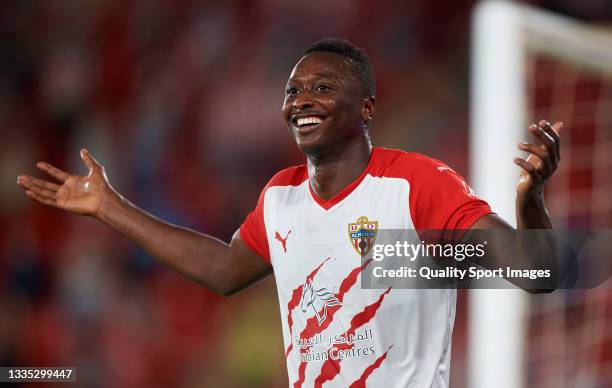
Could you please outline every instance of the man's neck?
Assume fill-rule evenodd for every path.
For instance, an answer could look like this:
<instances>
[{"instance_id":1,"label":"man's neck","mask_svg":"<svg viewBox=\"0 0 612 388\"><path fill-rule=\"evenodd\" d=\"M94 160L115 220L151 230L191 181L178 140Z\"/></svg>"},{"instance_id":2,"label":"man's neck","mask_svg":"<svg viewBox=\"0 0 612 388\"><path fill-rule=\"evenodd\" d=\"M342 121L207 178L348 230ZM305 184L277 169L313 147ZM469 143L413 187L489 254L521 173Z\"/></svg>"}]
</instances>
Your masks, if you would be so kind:
<instances>
[{"instance_id":1,"label":"man's neck","mask_svg":"<svg viewBox=\"0 0 612 388\"><path fill-rule=\"evenodd\" d=\"M326 201L332 198L361 175L367 166L370 158L372 147L367 138L358 138L353 142L348 144L336 153L334 153L322 158L307 158L309 181L311 187L317 196Z\"/></svg>"}]
</instances>

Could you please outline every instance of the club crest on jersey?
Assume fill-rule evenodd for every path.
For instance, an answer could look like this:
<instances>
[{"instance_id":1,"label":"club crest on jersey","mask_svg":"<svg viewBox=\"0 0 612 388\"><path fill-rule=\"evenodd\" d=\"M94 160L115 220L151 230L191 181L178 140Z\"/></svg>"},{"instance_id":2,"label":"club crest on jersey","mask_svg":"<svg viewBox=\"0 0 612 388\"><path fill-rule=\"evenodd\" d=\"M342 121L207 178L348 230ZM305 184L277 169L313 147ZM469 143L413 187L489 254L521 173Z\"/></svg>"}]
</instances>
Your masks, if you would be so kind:
<instances>
[{"instance_id":1,"label":"club crest on jersey","mask_svg":"<svg viewBox=\"0 0 612 388\"><path fill-rule=\"evenodd\" d=\"M348 224L348 230L349 238L353 247L362 257L366 256L372 247L375 241L378 228L378 221L370 221L367 217L363 216L358 218L356 222Z\"/></svg>"}]
</instances>

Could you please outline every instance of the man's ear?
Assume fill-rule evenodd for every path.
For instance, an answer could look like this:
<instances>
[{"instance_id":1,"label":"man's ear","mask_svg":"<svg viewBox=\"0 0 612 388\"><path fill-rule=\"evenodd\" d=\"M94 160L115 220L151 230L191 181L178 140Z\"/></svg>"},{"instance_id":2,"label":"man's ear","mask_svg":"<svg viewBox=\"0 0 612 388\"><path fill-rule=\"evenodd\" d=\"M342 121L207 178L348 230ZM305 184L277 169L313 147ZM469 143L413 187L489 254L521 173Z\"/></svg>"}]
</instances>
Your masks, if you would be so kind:
<instances>
[{"instance_id":1,"label":"man's ear","mask_svg":"<svg viewBox=\"0 0 612 388\"><path fill-rule=\"evenodd\" d=\"M365 123L369 123L373 119L375 111L375 98L374 96L371 96L364 98L362 106L362 118Z\"/></svg>"}]
</instances>

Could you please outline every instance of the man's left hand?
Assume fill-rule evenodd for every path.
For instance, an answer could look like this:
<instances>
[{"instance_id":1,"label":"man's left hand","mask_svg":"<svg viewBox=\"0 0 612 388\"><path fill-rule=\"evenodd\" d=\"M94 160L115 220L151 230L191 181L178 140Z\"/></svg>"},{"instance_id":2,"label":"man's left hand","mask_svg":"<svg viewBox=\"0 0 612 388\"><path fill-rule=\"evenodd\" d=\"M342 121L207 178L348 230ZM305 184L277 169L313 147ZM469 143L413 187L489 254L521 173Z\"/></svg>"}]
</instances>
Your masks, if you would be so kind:
<instances>
[{"instance_id":1,"label":"man's left hand","mask_svg":"<svg viewBox=\"0 0 612 388\"><path fill-rule=\"evenodd\" d=\"M518 198L523 200L536 197L542 195L544 186L546 182L555 171L560 161L560 133L563 123L557 122L552 125L543 119L537 124L533 124L528 127L529 131L537 140L541 144L523 143L518 144L519 149L530 153L525 159L519 158L514 158L514 163L521 167L522 169L516 188Z\"/></svg>"}]
</instances>

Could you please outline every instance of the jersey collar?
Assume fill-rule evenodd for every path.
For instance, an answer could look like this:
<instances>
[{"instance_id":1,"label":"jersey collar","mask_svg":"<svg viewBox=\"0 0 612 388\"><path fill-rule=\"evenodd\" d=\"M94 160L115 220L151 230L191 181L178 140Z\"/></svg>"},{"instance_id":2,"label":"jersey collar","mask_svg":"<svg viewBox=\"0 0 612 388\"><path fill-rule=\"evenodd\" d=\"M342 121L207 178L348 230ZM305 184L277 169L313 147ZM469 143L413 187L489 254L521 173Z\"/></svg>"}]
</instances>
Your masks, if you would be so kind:
<instances>
[{"instance_id":1,"label":"jersey collar","mask_svg":"<svg viewBox=\"0 0 612 388\"><path fill-rule=\"evenodd\" d=\"M373 147L369 160L367 165L363 172L352 182L344 188L334 196L328 200L325 200L319 197L312 188L309 177L307 178L308 182L308 186L311 196L316 203L325 210L328 210L340 202L353 192L359 185L363 180L371 169L375 155L377 152L377 147Z\"/></svg>"}]
</instances>

